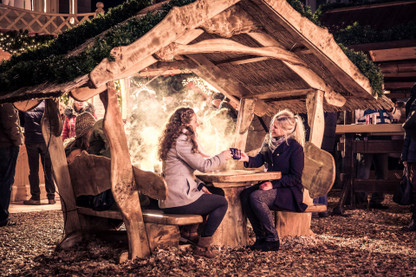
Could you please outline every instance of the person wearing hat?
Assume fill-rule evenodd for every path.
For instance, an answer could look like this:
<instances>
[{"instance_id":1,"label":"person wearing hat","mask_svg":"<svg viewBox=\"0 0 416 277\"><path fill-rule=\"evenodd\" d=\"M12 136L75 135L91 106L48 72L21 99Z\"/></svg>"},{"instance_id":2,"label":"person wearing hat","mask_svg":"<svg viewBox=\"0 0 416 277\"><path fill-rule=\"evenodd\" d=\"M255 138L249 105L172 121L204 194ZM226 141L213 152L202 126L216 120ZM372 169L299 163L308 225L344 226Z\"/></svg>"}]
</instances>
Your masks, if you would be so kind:
<instances>
[{"instance_id":1,"label":"person wearing hat","mask_svg":"<svg viewBox=\"0 0 416 277\"><path fill-rule=\"evenodd\" d=\"M76 132L75 140L69 143L65 148L65 153L67 157L68 164L72 163L77 156L81 155L82 151L90 151L90 139L93 132L94 127L96 123L94 116L90 112L85 112L77 116L75 124L75 134ZM98 211L107 210L116 203L111 191L111 188L97 195L82 195L76 198L76 205L91 208Z\"/></svg>"},{"instance_id":2,"label":"person wearing hat","mask_svg":"<svg viewBox=\"0 0 416 277\"><path fill-rule=\"evenodd\" d=\"M83 150L88 150L89 144L89 139L91 135L92 129L95 123L95 119L93 115L89 112L85 112L76 117L75 127L75 131L76 135L74 140L68 144L65 148L65 152L67 159L68 163L72 163L76 156L79 156Z\"/></svg>"}]
</instances>

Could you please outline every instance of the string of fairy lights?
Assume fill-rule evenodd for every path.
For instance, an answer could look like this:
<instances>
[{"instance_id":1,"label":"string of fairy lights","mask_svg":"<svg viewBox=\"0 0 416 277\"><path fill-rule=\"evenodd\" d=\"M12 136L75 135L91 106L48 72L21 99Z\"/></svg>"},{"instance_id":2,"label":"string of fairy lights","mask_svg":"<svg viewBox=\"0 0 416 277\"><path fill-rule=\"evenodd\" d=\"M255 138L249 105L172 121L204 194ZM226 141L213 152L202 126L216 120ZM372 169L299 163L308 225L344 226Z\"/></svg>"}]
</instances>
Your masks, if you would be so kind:
<instances>
[{"instance_id":1,"label":"string of fairy lights","mask_svg":"<svg viewBox=\"0 0 416 277\"><path fill-rule=\"evenodd\" d=\"M33 51L43 46L47 45L48 42L55 38L53 35L32 35L28 33L28 31L9 31L5 33L0 33L0 48L4 51L6 51L13 55L18 55L25 52L29 51Z\"/></svg>"}]
</instances>

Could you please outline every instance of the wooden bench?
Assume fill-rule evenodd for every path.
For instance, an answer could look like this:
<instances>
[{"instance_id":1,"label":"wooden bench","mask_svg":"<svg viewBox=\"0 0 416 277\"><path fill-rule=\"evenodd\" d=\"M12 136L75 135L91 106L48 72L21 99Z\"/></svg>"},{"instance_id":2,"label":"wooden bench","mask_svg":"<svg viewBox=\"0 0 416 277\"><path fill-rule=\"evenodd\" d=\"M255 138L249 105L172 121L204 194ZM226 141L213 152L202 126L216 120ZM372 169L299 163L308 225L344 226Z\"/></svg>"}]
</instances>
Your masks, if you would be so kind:
<instances>
[{"instance_id":1,"label":"wooden bench","mask_svg":"<svg viewBox=\"0 0 416 277\"><path fill-rule=\"evenodd\" d=\"M275 226L280 238L281 237L290 236L306 236L313 235L312 229L310 229L312 213L315 212L323 212L327 211L327 206L322 204L315 204L312 202L312 198L316 198L327 194L333 186L335 179L335 161L331 154L317 147L312 142L306 142L304 149L305 154L304 167L302 178L302 183L304 187L304 197L303 202L308 205L307 209L302 213L287 211L275 211Z\"/></svg>"},{"instance_id":2,"label":"wooden bench","mask_svg":"<svg viewBox=\"0 0 416 277\"><path fill-rule=\"evenodd\" d=\"M110 177L110 172L111 160L107 157L91 155L84 151L80 156L76 157L73 163L68 166L69 168L75 198L84 195L97 195L111 188ZM157 247L178 246L180 234L179 227L180 225L198 224L203 222L202 216L198 215L187 215L165 214L160 210L146 210L144 206L142 213L150 249L152 251ZM114 220L119 220L121 224L125 219L120 209L112 210L97 211L90 208L77 206L77 211L80 219L83 232L90 232L114 229ZM136 179L137 189L151 197L157 199L165 199L167 193L167 189L165 181L155 173L142 171L140 169L133 167L134 178ZM135 204L140 207L140 202Z\"/></svg>"}]
</instances>

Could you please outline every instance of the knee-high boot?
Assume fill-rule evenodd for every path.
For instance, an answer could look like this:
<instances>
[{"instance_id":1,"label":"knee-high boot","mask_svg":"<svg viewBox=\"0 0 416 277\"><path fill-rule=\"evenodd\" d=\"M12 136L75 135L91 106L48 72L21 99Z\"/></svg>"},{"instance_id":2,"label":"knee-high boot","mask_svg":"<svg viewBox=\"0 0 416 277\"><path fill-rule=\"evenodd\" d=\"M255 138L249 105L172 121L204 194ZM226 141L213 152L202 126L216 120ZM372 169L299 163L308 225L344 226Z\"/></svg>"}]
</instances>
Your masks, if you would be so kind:
<instances>
[{"instance_id":1,"label":"knee-high boot","mask_svg":"<svg viewBox=\"0 0 416 277\"><path fill-rule=\"evenodd\" d=\"M198 243L195 248L194 253L195 255L199 256L203 256L209 258L214 258L217 254L211 248L212 241L212 237L200 237Z\"/></svg>"}]
</instances>

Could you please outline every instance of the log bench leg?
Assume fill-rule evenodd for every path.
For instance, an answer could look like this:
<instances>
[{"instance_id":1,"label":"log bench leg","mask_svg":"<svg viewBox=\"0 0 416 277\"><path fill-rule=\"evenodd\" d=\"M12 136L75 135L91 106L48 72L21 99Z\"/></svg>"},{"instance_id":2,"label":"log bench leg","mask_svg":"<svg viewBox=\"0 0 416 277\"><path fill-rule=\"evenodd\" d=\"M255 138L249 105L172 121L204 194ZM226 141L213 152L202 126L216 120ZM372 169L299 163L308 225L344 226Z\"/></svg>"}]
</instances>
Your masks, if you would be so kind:
<instances>
[{"instance_id":1,"label":"log bench leg","mask_svg":"<svg viewBox=\"0 0 416 277\"><path fill-rule=\"evenodd\" d=\"M152 251L157 247L163 248L172 246L177 247L179 244L180 234L179 230L179 226L175 225L164 225L152 223L145 223L146 230L149 242L149 246L151 251Z\"/></svg>"},{"instance_id":2,"label":"log bench leg","mask_svg":"<svg viewBox=\"0 0 416 277\"><path fill-rule=\"evenodd\" d=\"M277 211L275 214L275 226L280 238L288 236L310 236L314 235L310 227L311 223L312 213L309 212L301 213L286 211ZM310 198L308 189L304 189L303 196L303 203L309 205L313 205L313 200Z\"/></svg>"},{"instance_id":3,"label":"log bench leg","mask_svg":"<svg viewBox=\"0 0 416 277\"><path fill-rule=\"evenodd\" d=\"M310 236L315 235L310 228L311 222L311 213L300 213L285 211L278 211L275 213L276 217L276 229L279 235L279 239L288 236Z\"/></svg>"}]
</instances>

